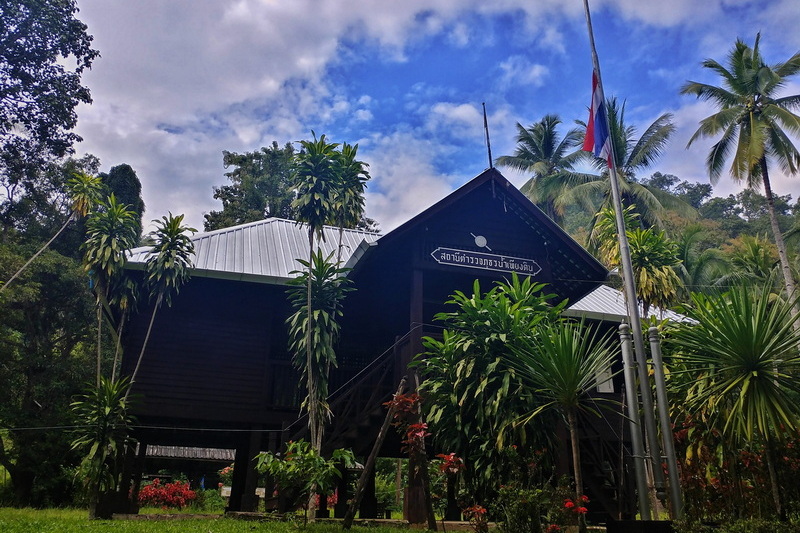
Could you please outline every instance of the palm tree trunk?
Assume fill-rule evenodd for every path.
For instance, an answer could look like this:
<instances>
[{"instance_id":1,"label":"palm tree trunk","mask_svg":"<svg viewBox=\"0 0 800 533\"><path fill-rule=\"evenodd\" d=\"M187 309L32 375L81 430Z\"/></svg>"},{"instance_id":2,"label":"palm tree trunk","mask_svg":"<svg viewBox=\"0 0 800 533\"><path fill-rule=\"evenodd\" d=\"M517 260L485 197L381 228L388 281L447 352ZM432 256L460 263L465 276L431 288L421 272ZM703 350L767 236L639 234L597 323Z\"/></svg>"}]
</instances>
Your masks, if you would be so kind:
<instances>
[{"instance_id":1,"label":"palm tree trunk","mask_svg":"<svg viewBox=\"0 0 800 533\"><path fill-rule=\"evenodd\" d=\"M99 389L100 385L102 352L102 306L100 300L100 296L98 293L97 300L97 350L96 373L96 385Z\"/></svg>"},{"instance_id":2,"label":"palm tree trunk","mask_svg":"<svg viewBox=\"0 0 800 533\"><path fill-rule=\"evenodd\" d=\"M132 374L129 385L124 398L124 402L126 402L130 394L141 364L152 330L152 329L157 312L160 307L163 297L163 293L160 293L157 298L149 324L136 365Z\"/></svg>"},{"instance_id":3,"label":"palm tree trunk","mask_svg":"<svg viewBox=\"0 0 800 533\"><path fill-rule=\"evenodd\" d=\"M785 288L787 293L787 297L792 298L795 294L795 284L787 254L786 248L776 214L773 194L769 177L766 156L762 156L760 163L762 174L762 179L767 200L769 217L776 246L778 253L785 284ZM795 316L800 316L800 307L795 303ZM798 327L796 321L794 327Z\"/></svg>"},{"instance_id":4,"label":"palm tree trunk","mask_svg":"<svg viewBox=\"0 0 800 533\"><path fill-rule=\"evenodd\" d=\"M767 435L765 438L765 455L770 481L772 495L778 517L782 521L787 521L786 509L783 506L780 491L780 487L778 483L777 474L775 467L775 456L774 445L772 438Z\"/></svg>"},{"instance_id":5,"label":"palm tree trunk","mask_svg":"<svg viewBox=\"0 0 800 533\"><path fill-rule=\"evenodd\" d=\"M339 229L336 264L337 268L340 267L342 252L343 230L343 225L340 224Z\"/></svg>"},{"instance_id":6,"label":"palm tree trunk","mask_svg":"<svg viewBox=\"0 0 800 533\"><path fill-rule=\"evenodd\" d=\"M0 292L4 291L10 283L20 275L43 251L48 248L53 241L65 230L68 225L75 217L75 213L74 212L70 214L67 220L52 238L46 243L16 272L2 285L0 285Z\"/></svg>"},{"instance_id":7,"label":"palm tree trunk","mask_svg":"<svg viewBox=\"0 0 800 533\"><path fill-rule=\"evenodd\" d=\"M120 321L119 327L117 333L117 341L115 351L114 362L113 360L111 379L112 383L116 381L117 367L122 346L121 339L123 333L124 325L127 319L128 311L127 309L124 309L121 316Z\"/></svg>"},{"instance_id":8,"label":"palm tree trunk","mask_svg":"<svg viewBox=\"0 0 800 533\"><path fill-rule=\"evenodd\" d=\"M312 344L313 313L312 306L312 282L311 275L314 251L313 246L314 238L313 229L309 228L309 270L307 280L307 293L306 350L307 360L306 364L308 403L309 427L311 446L316 452L321 452L321 438L318 417L318 403L316 382L314 372ZM307 509L308 521L316 521L316 486L311 487Z\"/></svg>"},{"instance_id":9,"label":"palm tree trunk","mask_svg":"<svg viewBox=\"0 0 800 533\"><path fill-rule=\"evenodd\" d=\"M567 413L567 418L570 437L576 495L575 506L582 506L583 485L578 434L577 418L574 410L570 409ZM586 522L584 514L578 512L579 528L580 531L586 531Z\"/></svg>"}]
</instances>

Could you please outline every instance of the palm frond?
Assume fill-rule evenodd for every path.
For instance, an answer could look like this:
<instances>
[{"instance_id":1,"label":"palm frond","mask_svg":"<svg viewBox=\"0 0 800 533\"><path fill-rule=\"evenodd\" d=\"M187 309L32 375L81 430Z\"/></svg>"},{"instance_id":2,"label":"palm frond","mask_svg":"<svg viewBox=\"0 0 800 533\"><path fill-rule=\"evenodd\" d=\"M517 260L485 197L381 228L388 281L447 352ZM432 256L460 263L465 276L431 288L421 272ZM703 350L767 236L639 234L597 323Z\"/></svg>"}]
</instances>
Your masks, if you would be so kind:
<instances>
[{"instance_id":1,"label":"palm frond","mask_svg":"<svg viewBox=\"0 0 800 533\"><path fill-rule=\"evenodd\" d=\"M676 131L676 127L672 121L673 115L669 113L665 113L656 119L645 131L634 146L630 153L628 160L627 167L633 169L637 169L649 166L655 162L661 155L672 134Z\"/></svg>"}]
</instances>

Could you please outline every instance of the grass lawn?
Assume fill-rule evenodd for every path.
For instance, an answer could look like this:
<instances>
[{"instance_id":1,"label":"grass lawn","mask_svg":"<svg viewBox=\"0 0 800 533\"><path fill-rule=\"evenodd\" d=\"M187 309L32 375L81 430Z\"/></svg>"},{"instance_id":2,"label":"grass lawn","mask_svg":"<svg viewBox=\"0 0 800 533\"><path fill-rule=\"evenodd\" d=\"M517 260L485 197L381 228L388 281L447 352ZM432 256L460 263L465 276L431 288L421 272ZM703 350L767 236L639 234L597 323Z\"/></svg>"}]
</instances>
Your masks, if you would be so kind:
<instances>
[{"instance_id":1,"label":"grass lawn","mask_svg":"<svg viewBox=\"0 0 800 533\"><path fill-rule=\"evenodd\" d=\"M143 520L88 520L86 510L43 510L0 508L0 532L5 533L235 533L294 533L300 530L309 533L341 533L341 527L337 524L314 524L301 529L291 523L267 521L261 522L238 520L229 518L168 520L149 521ZM353 527L353 533L408 533L408 529L395 529L383 527Z\"/></svg>"}]
</instances>

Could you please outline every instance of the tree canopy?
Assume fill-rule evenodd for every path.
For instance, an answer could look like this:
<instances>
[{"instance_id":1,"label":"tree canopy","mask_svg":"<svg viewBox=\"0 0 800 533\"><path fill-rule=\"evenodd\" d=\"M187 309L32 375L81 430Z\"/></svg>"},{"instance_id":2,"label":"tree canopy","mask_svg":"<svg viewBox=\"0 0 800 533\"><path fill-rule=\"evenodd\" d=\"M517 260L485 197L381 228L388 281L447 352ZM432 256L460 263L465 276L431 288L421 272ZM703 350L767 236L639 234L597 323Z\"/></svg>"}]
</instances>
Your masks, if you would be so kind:
<instances>
[{"instance_id":1,"label":"tree canopy","mask_svg":"<svg viewBox=\"0 0 800 533\"><path fill-rule=\"evenodd\" d=\"M204 230L208 231L273 217L296 219L298 211L292 205L293 196L291 184L292 166L295 150L290 142L281 148L274 140L272 145L253 152L241 153L223 151L223 163L226 169L231 168L225 175L232 184L214 188L214 198L222 201L223 209L205 214Z\"/></svg>"},{"instance_id":2,"label":"tree canopy","mask_svg":"<svg viewBox=\"0 0 800 533\"><path fill-rule=\"evenodd\" d=\"M79 103L91 103L90 90L81 84L81 75L100 53L91 47L92 36L87 33L87 26L75 17L78 10L76 0L19 0L0 4L0 70L3 74L0 78L0 178L7 187L27 182L32 170L40 169L43 163L68 154L73 144L82 139L72 131L77 122L76 107Z\"/></svg>"}]
</instances>

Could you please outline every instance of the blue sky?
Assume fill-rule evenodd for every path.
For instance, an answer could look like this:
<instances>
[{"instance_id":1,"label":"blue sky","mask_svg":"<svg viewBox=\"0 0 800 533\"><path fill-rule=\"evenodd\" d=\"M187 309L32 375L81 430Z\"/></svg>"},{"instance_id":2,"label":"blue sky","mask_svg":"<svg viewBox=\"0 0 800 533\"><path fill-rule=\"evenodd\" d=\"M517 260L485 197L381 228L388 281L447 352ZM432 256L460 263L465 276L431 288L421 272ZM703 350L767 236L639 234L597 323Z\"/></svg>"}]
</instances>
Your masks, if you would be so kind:
<instances>
[{"instance_id":1,"label":"blue sky","mask_svg":"<svg viewBox=\"0 0 800 533\"><path fill-rule=\"evenodd\" d=\"M513 151L516 122L528 125L549 113L559 113L567 130L575 119L585 120L590 96L591 58L581 0L408 0L136 0L79 0L79 17L87 23L102 56L85 77L95 103L79 108L78 132L86 139L76 149L100 156L104 170L122 162L134 166L143 184L148 220L169 212L185 213L190 223L201 229L203 213L222 207L212 196L212 187L225 184L222 151L250 151L266 145L309 138L311 129L336 141L357 142L373 177L367 194L367 214L380 222L384 230L392 229L488 167L480 104L486 102L494 157ZM708 143L697 143L687 152L685 143L711 108L677 92L687 79L717 83L699 64L707 56L723 61L738 36L751 44L757 31L762 31L762 50L769 63L782 62L800 49L800 9L796 0L600 0L590 2L606 94L627 100L626 120L641 131L661 113L672 112L678 129L664 156L643 177L660 170L691 181L707 181L703 166ZM800 195L800 179L776 175L776 193ZM723 196L738 189L726 179L714 189ZM527 177L504 170L504 174L519 186ZM800 94L800 80L792 80L785 93Z\"/></svg>"}]
</instances>

